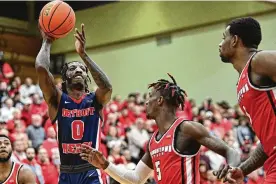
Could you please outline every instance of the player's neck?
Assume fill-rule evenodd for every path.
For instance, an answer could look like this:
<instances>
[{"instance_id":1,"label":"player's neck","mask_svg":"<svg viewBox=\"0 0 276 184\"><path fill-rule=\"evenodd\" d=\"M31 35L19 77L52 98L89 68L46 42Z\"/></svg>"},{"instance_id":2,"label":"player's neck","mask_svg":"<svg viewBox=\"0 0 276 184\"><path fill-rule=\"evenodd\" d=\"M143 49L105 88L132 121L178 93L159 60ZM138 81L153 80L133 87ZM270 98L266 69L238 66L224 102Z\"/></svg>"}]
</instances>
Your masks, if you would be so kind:
<instances>
[{"instance_id":1,"label":"player's neck","mask_svg":"<svg viewBox=\"0 0 276 184\"><path fill-rule=\"evenodd\" d=\"M75 99L80 99L85 93L85 92L83 89L82 91L76 90L72 89L74 90L68 89L67 88L68 94L69 96Z\"/></svg>"},{"instance_id":2,"label":"player's neck","mask_svg":"<svg viewBox=\"0 0 276 184\"><path fill-rule=\"evenodd\" d=\"M168 111L164 112L160 113L160 114L155 120L158 127L158 129L159 133L164 134L171 126L174 122L176 118L176 117L175 113L171 112L166 112Z\"/></svg>"},{"instance_id":3,"label":"player's neck","mask_svg":"<svg viewBox=\"0 0 276 184\"><path fill-rule=\"evenodd\" d=\"M5 173L7 170L8 168L10 172L12 166L12 162L10 158L7 162L2 162L4 163L0 162L0 173Z\"/></svg>"},{"instance_id":4,"label":"player's neck","mask_svg":"<svg viewBox=\"0 0 276 184\"><path fill-rule=\"evenodd\" d=\"M250 58L255 52L257 50L253 49L248 49L244 50L237 54L232 60L233 67L237 70L240 75L246 65Z\"/></svg>"}]
</instances>

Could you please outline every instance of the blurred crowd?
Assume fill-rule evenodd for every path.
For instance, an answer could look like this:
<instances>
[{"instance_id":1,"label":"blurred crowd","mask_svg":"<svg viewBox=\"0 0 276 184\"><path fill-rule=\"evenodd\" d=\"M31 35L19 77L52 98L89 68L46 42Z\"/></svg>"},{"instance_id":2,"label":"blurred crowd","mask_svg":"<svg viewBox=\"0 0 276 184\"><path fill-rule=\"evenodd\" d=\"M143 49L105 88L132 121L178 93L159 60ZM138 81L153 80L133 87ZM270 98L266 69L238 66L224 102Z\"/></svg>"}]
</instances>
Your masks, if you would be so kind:
<instances>
[{"instance_id":1,"label":"blurred crowd","mask_svg":"<svg viewBox=\"0 0 276 184\"><path fill-rule=\"evenodd\" d=\"M29 166L36 174L38 183L53 184L58 183L58 178L60 161L57 141L56 138L56 132L48 116L47 105L43 99L42 93L37 84L34 84L31 78L27 78L22 81L20 77L15 76L10 66L6 63L1 63L0 80L0 99L1 103L0 116L0 134L4 134L10 137L13 145L13 149L12 160L23 163ZM145 112L145 101L148 94L130 93L126 99L121 99L120 95L115 95L111 102L103 109L104 118L105 120L102 129L102 143L100 149L109 161L127 168L133 170L145 151L150 137L157 128L154 120L147 120ZM255 147L258 141L250 127L249 121L243 114L238 106L231 107L226 101L215 103L211 98L207 98L203 103L198 105L191 99L186 99L184 112L179 109L177 113L177 117L184 117L189 120L193 120L204 125L208 129L211 134L218 137L239 151L243 160L247 159ZM200 150L201 157L200 164L201 184L218 184L223 182L216 180L212 173L213 170L217 170L221 164L225 162L224 158L202 146ZM262 181L264 174L262 167L247 177L245 183L254 184ZM155 183L152 176L146 183ZM118 183L111 178L108 178L109 183ZM57 86L61 87L61 81L57 81Z\"/></svg>"}]
</instances>

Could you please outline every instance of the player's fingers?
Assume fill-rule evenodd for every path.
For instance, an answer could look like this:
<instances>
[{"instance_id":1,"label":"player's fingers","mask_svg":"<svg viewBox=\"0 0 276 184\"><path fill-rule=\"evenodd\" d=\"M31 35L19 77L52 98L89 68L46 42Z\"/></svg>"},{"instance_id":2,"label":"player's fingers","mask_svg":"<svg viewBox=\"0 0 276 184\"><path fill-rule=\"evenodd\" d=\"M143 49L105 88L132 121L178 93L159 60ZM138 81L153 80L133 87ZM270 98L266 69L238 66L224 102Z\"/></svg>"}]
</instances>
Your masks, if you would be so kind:
<instances>
[{"instance_id":1,"label":"player's fingers","mask_svg":"<svg viewBox=\"0 0 276 184\"><path fill-rule=\"evenodd\" d=\"M219 170L215 171L216 173L215 177L216 175L217 177L218 178L225 166L223 163L219 168Z\"/></svg>"},{"instance_id":2,"label":"player's fingers","mask_svg":"<svg viewBox=\"0 0 276 184\"><path fill-rule=\"evenodd\" d=\"M82 23L81 25L83 38L86 39L85 35L84 24Z\"/></svg>"},{"instance_id":3,"label":"player's fingers","mask_svg":"<svg viewBox=\"0 0 276 184\"><path fill-rule=\"evenodd\" d=\"M228 177L224 179L226 180L225 181L229 182L227 183L233 184L237 183L236 180L232 179L234 178Z\"/></svg>"},{"instance_id":4,"label":"player's fingers","mask_svg":"<svg viewBox=\"0 0 276 184\"><path fill-rule=\"evenodd\" d=\"M87 154L91 153L92 149L92 148L86 145L82 145L80 149L82 153L87 153Z\"/></svg>"},{"instance_id":5,"label":"player's fingers","mask_svg":"<svg viewBox=\"0 0 276 184\"><path fill-rule=\"evenodd\" d=\"M83 44L84 44L84 41L78 36L80 35L74 34L75 38Z\"/></svg>"},{"instance_id":6,"label":"player's fingers","mask_svg":"<svg viewBox=\"0 0 276 184\"><path fill-rule=\"evenodd\" d=\"M225 177L229 169L229 166L228 165L225 167L224 168L221 172L219 176L218 174L218 179L221 179Z\"/></svg>"},{"instance_id":7,"label":"player's fingers","mask_svg":"<svg viewBox=\"0 0 276 184\"><path fill-rule=\"evenodd\" d=\"M219 171L213 171L213 175L216 176L217 176L218 172Z\"/></svg>"},{"instance_id":8,"label":"player's fingers","mask_svg":"<svg viewBox=\"0 0 276 184\"><path fill-rule=\"evenodd\" d=\"M82 156L81 159L87 161L88 161L88 157L86 157Z\"/></svg>"},{"instance_id":9,"label":"player's fingers","mask_svg":"<svg viewBox=\"0 0 276 184\"><path fill-rule=\"evenodd\" d=\"M75 31L78 36L84 41L83 35L79 32L77 28L75 28Z\"/></svg>"}]
</instances>

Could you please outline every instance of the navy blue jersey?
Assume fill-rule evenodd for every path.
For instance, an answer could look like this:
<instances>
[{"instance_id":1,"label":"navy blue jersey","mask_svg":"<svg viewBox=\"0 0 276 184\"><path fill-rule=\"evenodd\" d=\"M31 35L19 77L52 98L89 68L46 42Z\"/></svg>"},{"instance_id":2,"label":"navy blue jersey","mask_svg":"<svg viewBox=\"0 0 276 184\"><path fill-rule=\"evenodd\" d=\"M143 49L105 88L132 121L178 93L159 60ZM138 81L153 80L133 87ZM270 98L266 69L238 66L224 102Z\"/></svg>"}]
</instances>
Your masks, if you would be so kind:
<instances>
[{"instance_id":1,"label":"navy blue jersey","mask_svg":"<svg viewBox=\"0 0 276 184\"><path fill-rule=\"evenodd\" d=\"M62 93L61 99L59 105L57 116L56 118L57 122L57 130L59 149L60 153L61 165L76 165L85 164L89 163L81 159L79 155L80 151L80 147L82 143L87 144L98 150L100 141L100 132L101 124L99 111L101 106L96 100L95 93L90 93L85 95L79 100L74 99L70 97L66 94Z\"/></svg>"}]
</instances>

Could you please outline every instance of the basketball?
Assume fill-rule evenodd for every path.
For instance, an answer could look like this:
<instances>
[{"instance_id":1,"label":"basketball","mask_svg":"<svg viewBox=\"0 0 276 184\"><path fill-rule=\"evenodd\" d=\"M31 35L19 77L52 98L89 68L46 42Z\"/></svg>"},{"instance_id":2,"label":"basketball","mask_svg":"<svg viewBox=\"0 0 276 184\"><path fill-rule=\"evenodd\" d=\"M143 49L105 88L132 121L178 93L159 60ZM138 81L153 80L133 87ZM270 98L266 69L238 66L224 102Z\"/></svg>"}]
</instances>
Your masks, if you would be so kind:
<instances>
[{"instance_id":1,"label":"basketball","mask_svg":"<svg viewBox=\"0 0 276 184\"><path fill-rule=\"evenodd\" d=\"M44 32L49 36L56 38L60 38L64 37L69 33L71 32L75 25L75 13L73 9L66 3L62 1L58 0L56 0L46 4L43 8L40 13L39 19L39 23L42 30Z\"/></svg>"}]
</instances>

